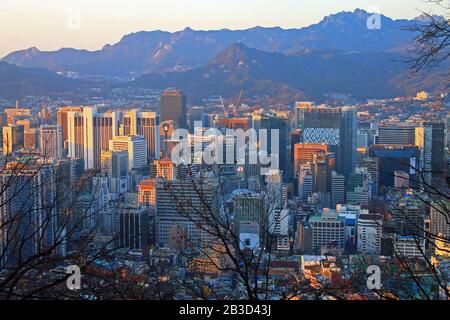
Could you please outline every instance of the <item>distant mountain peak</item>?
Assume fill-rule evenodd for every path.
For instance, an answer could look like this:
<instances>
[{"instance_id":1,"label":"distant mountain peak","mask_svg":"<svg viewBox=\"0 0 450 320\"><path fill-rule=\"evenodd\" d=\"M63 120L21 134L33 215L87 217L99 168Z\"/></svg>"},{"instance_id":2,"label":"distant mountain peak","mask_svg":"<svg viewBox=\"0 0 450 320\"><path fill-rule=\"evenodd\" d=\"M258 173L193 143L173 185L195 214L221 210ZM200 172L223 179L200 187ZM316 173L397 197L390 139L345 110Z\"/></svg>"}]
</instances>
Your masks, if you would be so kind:
<instances>
[{"instance_id":1,"label":"distant mountain peak","mask_svg":"<svg viewBox=\"0 0 450 320\"><path fill-rule=\"evenodd\" d=\"M354 12L352 13L358 17L362 17L372 14L363 9L357 8L353 11Z\"/></svg>"},{"instance_id":2,"label":"distant mountain peak","mask_svg":"<svg viewBox=\"0 0 450 320\"><path fill-rule=\"evenodd\" d=\"M238 42L232 44L224 50L219 53L213 60L211 60L209 64L222 64L230 66L237 65L241 62L244 62L248 57L252 49L249 48L242 43Z\"/></svg>"},{"instance_id":3,"label":"distant mountain peak","mask_svg":"<svg viewBox=\"0 0 450 320\"><path fill-rule=\"evenodd\" d=\"M365 24L368 18L373 15L379 13L372 12L372 13L362 9L357 8L353 12L349 11L343 11L333 14L326 16L319 24L329 25L332 24L336 24L343 25L351 23ZM381 14L381 20L391 19Z\"/></svg>"},{"instance_id":4,"label":"distant mountain peak","mask_svg":"<svg viewBox=\"0 0 450 320\"><path fill-rule=\"evenodd\" d=\"M401 52L407 46L413 35L402 29L409 20L394 20L381 15L383 27L375 32L367 29L367 19L371 14L361 9L357 9L352 12L348 11L339 12L326 17L319 23L303 28L283 29L279 27L267 27L257 26L253 28L241 30L194 30L189 27L176 32L171 32L158 30L137 32L126 35L117 43L105 46L99 51L75 50L39 51L37 48L14 52L6 56L4 60L21 67L42 67L54 71L69 70L85 74L93 74L127 76L131 74L183 70L197 68L206 64L216 57L225 61L236 61L236 56L244 57L250 48L268 52L277 52L287 55L293 55L310 50L325 50L379 52Z\"/></svg>"},{"instance_id":5,"label":"distant mountain peak","mask_svg":"<svg viewBox=\"0 0 450 320\"><path fill-rule=\"evenodd\" d=\"M227 47L229 48L225 49L225 51L248 51L251 49L245 45L241 42L236 42Z\"/></svg>"}]
</instances>

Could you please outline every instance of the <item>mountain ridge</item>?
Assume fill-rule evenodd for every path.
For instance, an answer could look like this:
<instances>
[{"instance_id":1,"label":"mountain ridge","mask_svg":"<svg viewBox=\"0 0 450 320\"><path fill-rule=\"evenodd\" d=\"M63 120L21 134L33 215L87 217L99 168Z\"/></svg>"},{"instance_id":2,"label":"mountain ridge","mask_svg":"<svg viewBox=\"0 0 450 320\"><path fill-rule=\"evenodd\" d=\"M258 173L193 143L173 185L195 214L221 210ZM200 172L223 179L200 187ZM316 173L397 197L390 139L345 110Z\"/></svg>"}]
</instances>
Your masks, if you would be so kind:
<instances>
[{"instance_id":1,"label":"mountain ridge","mask_svg":"<svg viewBox=\"0 0 450 320\"><path fill-rule=\"evenodd\" d=\"M378 30L368 30L367 19L373 14L357 8L354 12L345 11L326 16L320 22L302 28L256 27L240 30L221 29L217 30L194 30L188 27L176 32L156 30L152 31L140 31L124 35L118 43L104 45L101 49L92 51L80 49L63 48L56 51L41 51L34 47L29 49L13 52L5 56L2 60L24 67L43 67L53 71L74 71L85 74L118 75L124 76L132 74L140 75L153 72L182 71L201 67L230 45L239 42L251 48L271 52L280 52L288 55L307 50L333 49L345 51L390 52L400 52L412 38L412 34L402 29L413 20L400 19L394 20L381 14L382 27Z\"/></svg>"},{"instance_id":2,"label":"mountain ridge","mask_svg":"<svg viewBox=\"0 0 450 320\"><path fill-rule=\"evenodd\" d=\"M255 96L268 95L278 97L289 95L293 97L298 97L319 99L336 93L347 95L360 100L371 98L391 98L415 93L418 87L432 91L437 89L442 79L438 77L432 81L428 78L410 79L407 86L407 67L396 60L400 57L395 53L379 52L345 52L334 50L312 51L295 55L288 55L276 52L266 52L247 47L241 43L236 43L221 52L202 67L182 72L153 73L145 75L130 83L129 85L146 88L163 89L167 87L180 87L189 95L201 98L211 95L221 95L228 97L237 95L241 90L245 90L247 96Z\"/></svg>"},{"instance_id":3,"label":"mountain ridge","mask_svg":"<svg viewBox=\"0 0 450 320\"><path fill-rule=\"evenodd\" d=\"M46 69L40 68L23 68L0 60L0 97L7 99L16 99L27 95L44 96L54 95L66 92L74 93L78 90L88 90L93 83L85 81L71 79L64 77Z\"/></svg>"}]
</instances>

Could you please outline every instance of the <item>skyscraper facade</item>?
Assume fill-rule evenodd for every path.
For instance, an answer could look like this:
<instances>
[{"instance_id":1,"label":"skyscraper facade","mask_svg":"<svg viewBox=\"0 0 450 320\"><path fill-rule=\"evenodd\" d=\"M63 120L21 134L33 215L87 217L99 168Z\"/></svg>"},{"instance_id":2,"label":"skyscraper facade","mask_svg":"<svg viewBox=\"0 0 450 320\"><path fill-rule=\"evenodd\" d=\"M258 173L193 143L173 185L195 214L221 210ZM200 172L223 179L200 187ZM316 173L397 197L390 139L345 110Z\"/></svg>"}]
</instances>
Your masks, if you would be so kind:
<instances>
[{"instance_id":1,"label":"skyscraper facade","mask_svg":"<svg viewBox=\"0 0 450 320\"><path fill-rule=\"evenodd\" d=\"M147 165L147 142L143 136L116 136L110 140L109 145L109 151L128 151L128 157L129 169L137 168L141 168Z\"/></svg>"},{"instance_id":2,"label":"skyscraper facade","mask_svg":"<svg viewBox=\"0 0 450 320\"><path fill-rule=\"evenodd\" d=\"M53 165L31 162L26 164L17 162L9 162L0 175L0 186L2 190L0 201L5 204L0 207L0 225L9 227L1 229L0 238L0 265L14 265L20 263L55 244L58 233L57 226L57 217L55 171Z\"/></svg>"},{"instance_id":3,"label":"skyscraper facade","mask_svg":"<svg viewBox=\"0 0 450 320\"><path fill-rule=\"evenodd\" d=\"M345 202L345 176L337 173L338 172L333 171L331 175L331 199L332 205L334 208L339 204L344 204Z\"/></svg>"},{"instance_id":4,"label":"skyscraper facade","mask_svg":"<svg viewBox=\"0 0 450 320\"><path fill-rule=\"evenodd\" d=\"M141 112L135 109L124 113L123 118L123 123L124 135L137 135L142 136L146 139L147 143L147 152L148 162L160 158L160 120L159 116L154 112Z\"/></svg>"},{"instance_id":5,"label":"skyscraper facade","mask_svg":"<svg viewBox=\"0 0 450 320\"><path fill-rule=\"evenodd\" d=\"M378 144L404 145L415 145L415 132L417 125L413 123L407 123L387 122L385 123L380 123L378 126Z\"/></svg>"},{"instance_id":6,"label":"skyscraper facade","mask_svg":"<svg viewBox=\"0 0 450 320\"><path fill-rule=\"evenodd\" d=\"M189 129L191 133L194 133L196 121L198 124L199 122L201 127L205 126L204 125L204 108L200 106L196 106L189 109Z\"/></svg>"},{"instance_id":7,"label":"skyscraper facade","mask_svg":"<svg viewBox=\"0 0 450 320\"><path fill-rule=\"evenodd\" d=\"M356 163L356 148L357 128L356 109L352 107L334 108L320 106L322 107L304 108L303 113L303 142L308 143L325 144L329 145L330 151L336 153L337 163L337 172L344 174L347 178L352 171Z\"/></svg>"},{"instance_id":8,"label":"skyscraper facade","mask_svg":"<svg viewBox=\"0 0 450 320\"><path fill-rule=\"evenodd\" d=\"M362 214L358 216L357 239L357 244L358 252L362 254L369 255L379 255L381 251L382 224L382 216L373 214Z\"/></svg>"},{"instance_id":9,"label":"skyscraper facade","mask_svg":"<svg viewBox=\"0 0 450 320\"><path fill-rule=\"evenodd\" d=\"M40 148L41 154L46 158L62 159L63 144L62 146L62 133L60 125L53 125L47 124L40 126L40 132L39 136L40 140Z\"/></svg>"},{"instance_id":10,"label":"skyscraper facade","mask_svg":"<svg viewBox=\"0 0 450 320\"><path fill-rule=\"evenodd\" d=\"M190 245L200 246L210 244L213 239L208 231L201 228L200 225L209 225L205 222L211 214L217 214L215 202L214 192L210 184L206 181L203 186L199 183L196 191L192 186L192 181L186 180L162 181L158 179L156 193L156 242L159 247L175 247L182 245L183 239L187 237Z\"/></svg>"},{"instance_id":11,"label":"skyscraper facade","mask_svg":"<svg viewBox=\"0 0 450 320\"><path fill-rule=\"evenodd\" d=\"M356 108L352 107L342 107L341 110L340 133L340 137L339 148L337 156L337 166L338 172L344 175L348 179L349 176L353 171L356 164L356 150L357 146L356 142L357 138L357 115Z\"/></svg>"},{"instance_id":12,"label":"skyscraper facade","mask_svg":"<svg viewBox=\"0 0 450 320\"><path fill-rule=\"evenodd\" d=\"M329 148L327 144L307 143L298 143L294 145L294 172L295 176L298 176L298 171L300 170L300 166L308 162L313 162L314 156L318 159L325 159L328 152Z\"/></svg>"},{"instance_id":13,"label":"skyscraper facade","mask_svg":"<svg viewBox=\"0 0 450 320\"><path fill-rule=\"evenodd\" d=\"M267 130L267 152L268 156L276 156L278 159L279 170L281 170L283 174L283 180L287 181L291 179L288 176L288 166L289 152L288 148L289 144L289 126L287 120L266 114L253 114L252 123L252 128L256 130L258 135L258 140L261 144L260 130L263 129ZM278 151L272 144L272 139L275 143L276 133L278 136ZM277 133L273 130L278 130Z\"/></svg>"},{"instance_id":14,"label":"skyscraper facade","mask_svg":"<svg viewBox=\"0 0 450 320\"><path fill-rule=\"evenodd\" d=\"M109 149L109 141L114 137L118 135L119 123L119 116L117 112L98 113L96 108L92 107L84 107L82 112L69 111L67 115L68 147L68 157L80 159L84 159L85 169L96 169L100 168L101 156L101 151Z\"/></svg>"},{"instance_id":15,"label":"skyscraper facade","mask_svg":"<svg viewBox=\"0 0 450 320\"><path fill-rule=\"evenodd\" d=\"M431 128L432 133L431 154L431 161L432 173L434 177L441 176L446 170L445 144L445 122L426 122L422 125L425 127Z\"/></svg>"},{"instance_id":16,"label":"skyscraper facade","mask_svg":"<svg viewBox=\"0 0 450 320\"><path fill-rule=\"evenodd\" d=\"M12 125L3 127L3 154L8 155L24 147L24 126L20 125Z\"/></svg>"},{"instance_id":17,"label":"skyscraper facade","mask_svg":"<svg viewBox=\"0 0 450 320\"><path fill-rule=\"evenodd\" d=\"M69 129L68 122L68 113L71 112L82 112L83 107L73 106L69 106L71 107L62 107L58 109L57 114L57 124L61 127L62 133L62 141L63 145L67 142L68 138L68 127Z\"/></svg>"},{"instance_id":18,"label":"skyscraper facade","mask_svg":"<svg viewBox=\"0 0 450 320\"><path fill-rule=\"evenodd\" d=\"M187 128L187 112L186 108L187 106L187 102L186 95L182 91L176 90L165 90L161 96L160 105L160 112L161 122L169 121L173 121L176 128Z\"/></svg>"}]
</instances>

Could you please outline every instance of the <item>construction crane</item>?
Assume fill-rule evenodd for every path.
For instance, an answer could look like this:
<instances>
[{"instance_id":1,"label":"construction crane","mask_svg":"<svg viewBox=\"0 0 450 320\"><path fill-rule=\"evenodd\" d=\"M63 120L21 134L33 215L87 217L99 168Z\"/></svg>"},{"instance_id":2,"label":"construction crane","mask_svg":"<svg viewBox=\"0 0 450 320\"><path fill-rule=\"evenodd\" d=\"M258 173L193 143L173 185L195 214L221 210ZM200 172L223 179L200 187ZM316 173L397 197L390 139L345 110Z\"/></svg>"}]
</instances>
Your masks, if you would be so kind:
<instances>
[{"instance_id":1,"label":"construction crane","mask_svg":"<svg viewBox=\"0 0 450 320\"><path fill-rule=\"evenodd\" d=\"M221 95L219 96L220 98L221 103L224 113L225 116L227 114L223 99Z\"/></svg>"},{"instance_id":2,"label":"construction crane","mask_svg":"<svg viewBox=\"0 0 450 320\"><path fill-rule=\"evenodd\" d=\"M241 101L242 95L243 97L244 90L241 90L239 95L238 98L236 106L239 107Z\"/></svg>"},{"instance_id":3,"label":"construction crane","mask_svg":"<svg viewBox=\"0 0 450 320\"><path fill-rule=\"evenodd\" d=\"M237 118L237 112L241 102L242 96L243 96L244 90L241 90L239 95L238 98L236 105L234 107L234 118Z\"/></svg>"},{"instance_id":4,"label":"construction crane","mask_svg":"<svg viewBox=\"0 0 450 320\"><path fill-rule=\"evenodd\" d=\"M234 118L237 118L237 115L238 109L240 105L241 101L244 91L245 90L241 90L239 95L237 101L236 105L233 104L232 106L233 108ZM221 95L219 96L221 103L221 105L223 109L224 115L227 114L226 108L224 102L223 98Z\"/></svg>"}]
</instances>

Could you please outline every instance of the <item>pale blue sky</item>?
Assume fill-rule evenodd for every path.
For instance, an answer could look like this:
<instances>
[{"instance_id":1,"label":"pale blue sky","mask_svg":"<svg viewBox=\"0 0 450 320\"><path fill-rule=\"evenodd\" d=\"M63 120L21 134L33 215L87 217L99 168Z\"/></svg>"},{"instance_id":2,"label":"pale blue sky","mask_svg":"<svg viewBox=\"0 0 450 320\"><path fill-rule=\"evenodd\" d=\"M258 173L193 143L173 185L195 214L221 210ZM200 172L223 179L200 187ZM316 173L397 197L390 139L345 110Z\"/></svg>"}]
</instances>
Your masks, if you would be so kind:
<instances>
[{"instance_id":1,"label":"pale blue sky","mask_svg":"<svg viewBox=\"0 0 450 320\"><path fill-rule=\"evenodd\" d=\"M356 8L362 8L373 12L377 11L394 18L412 18L418 16L421 10L430 11L433 7L427 4L425 0L255 0L52 0L0 0L0 57L14 50L22 49L34 46L42 50L53 50L63 47L73 47L93 50L101 48L104 44L117 42L125 34L137 31L158 29L172 31L181 30L188 26L194 29L218 29L222 28L239 29L257 26L280 26L284 28L296 28L319 22L326 15L344 10L352 11ZM80 19L77 19L78 11Z\"/></svg>"}]
</instances>

